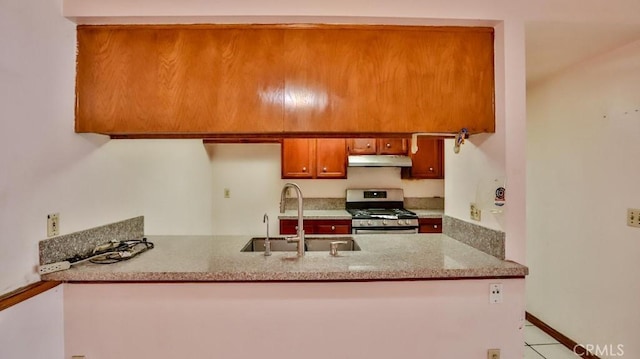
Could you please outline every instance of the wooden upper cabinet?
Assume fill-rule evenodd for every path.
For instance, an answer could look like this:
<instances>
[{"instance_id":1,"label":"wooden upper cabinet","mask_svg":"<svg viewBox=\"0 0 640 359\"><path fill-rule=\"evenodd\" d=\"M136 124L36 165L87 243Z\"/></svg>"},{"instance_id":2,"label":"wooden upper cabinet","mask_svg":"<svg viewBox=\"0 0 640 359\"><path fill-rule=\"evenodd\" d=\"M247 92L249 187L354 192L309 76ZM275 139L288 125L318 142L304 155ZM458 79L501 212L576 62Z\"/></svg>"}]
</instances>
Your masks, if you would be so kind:
<instances>
[{"instance_id":1,"label":"wooden upper cabinet","mask_svg":"<svg viewBox=\"0 0 640 359\"><path fill-rule=\"evenodd\" d=\"M422 136L418 136L418 150L415 154L411 154L412 162L412 167L408 168L402 168L401 174L403 178L428 179L440 179L444 178L444 140L431 138Z\"/></svg>"},{"instance_id":2,"label":"wooden upper cabinet","mask_svg":"<svg viewBox=\"0 0 640 359\"><path fill-rule=\"evenodd\" d=\"M281 154L281 164L282 178L314 178L315 174L315 161L316 157L315 153L316 147L316 139L283 139Z\"/></svg>"},{"instance_id":3,"label":"wooden upper cabinet","mask_svg":"<svg viewBox=\"0 0 640 359\"><path fill-rule=\"evenodd\" d=\"M347 160L345 139L324 139L289 138L283 139L282 146L282 156L281 160L282 178L346 178L346 168Z\"/></svg>"},{"instance_id":4,"label":"wooden upper cabinet","mask_svg":"<svg viewBox=\"0 0 640 359\"><path fill-rule=\"evenodd\" d=\"M228 28L204 26L78 26L78 46L76 91L76 131L115 134L172 133L281 133L283 126L283 29Z\"/></svg>"},{"instance_id":5,"label":"wooden upper cabinet","mask_svg":"<svg viewBox=\"0 0 640 359\"><path fill-rule=\"evenodd\" d=\"M406 155L408 151L408 140L401 138L353 138L347 140L348 154L353 155L373 155L377 154L392 155Z\"/></svg>"},{"instance_id":6,"label":"wooden upper cabinet","mask_svg":"<svg viewBox=\"0 0 640 359\"><path fill-rule=\"evenodd\" d=\"M77 29L76 131L138 137L232 135L319 137L351 134L371 136L378 134L406 134L418 132L457 132L465 126L471 133L495 131L494 104L493 32L492 28L330 25L121 25L99 26L81 25Z\"/></svg>"},{"instance_id":7,"label":"wooden upper cabinet","mask_svg":"<svg viewBox=\"0 0 640 359\"><path fill-rule=\"evenodd\" d=\"M346 178L346 173L347 157L345 139L316 139L316 178Z\"/></svg>"},{"instance_id":8,"label":"wooden upper cabinet","mask_svg":"<svg viewBox=\"0 0 640 359\"><path fill-rule=\"evenodd\" d=\"M373 27L359 28L311 28L289 29L285 32L285 111L284 132L368 133L457 132L464 127L471 132L494 132L494 110L493 31L486 28L428 27Z\"/></svg>"},{"instance_id":9,"label":"wooden upper cabinet","mask_svg":"<svg viewBox=\"0 0 640 359\"><path fill-rule=\"evenodd\" d=\"M385 155L406 155L408 151L407 145L408 141L407 139L397 138L382 138L378 140L378 153Z\"/></svg>"}]
</instances>

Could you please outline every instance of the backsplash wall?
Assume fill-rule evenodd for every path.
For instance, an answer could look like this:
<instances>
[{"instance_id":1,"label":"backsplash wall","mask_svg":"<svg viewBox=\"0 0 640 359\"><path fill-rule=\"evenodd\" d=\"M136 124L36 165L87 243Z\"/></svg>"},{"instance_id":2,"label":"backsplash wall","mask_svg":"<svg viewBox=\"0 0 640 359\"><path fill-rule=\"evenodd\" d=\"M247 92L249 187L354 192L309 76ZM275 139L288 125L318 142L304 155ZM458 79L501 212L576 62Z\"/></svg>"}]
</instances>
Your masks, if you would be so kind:
<instances>
[{"instance_id":1,"label":"backsplash wall","mask_svg":"<svg viewBox=\"0 0 640 359\"><path fill-rule=\"evenodd\" d=\"M213 213L213 234L236 234L261 233L266 229L262 221L264 213L269 214L271 227L274 234L277 229L277 221L281 188L287 182L296 182L301 188L304 196L308 198L343 198L347 188L395 187L404 189L406 197L444 197L444 180L401 180L399 168L348 168L348 178L331 180L281 180L281 146L277 144L206 144L206 148L211 160L212 173ZM224 188L230 189L230 198L224 198Z\"/></svg>"}]
</instances>

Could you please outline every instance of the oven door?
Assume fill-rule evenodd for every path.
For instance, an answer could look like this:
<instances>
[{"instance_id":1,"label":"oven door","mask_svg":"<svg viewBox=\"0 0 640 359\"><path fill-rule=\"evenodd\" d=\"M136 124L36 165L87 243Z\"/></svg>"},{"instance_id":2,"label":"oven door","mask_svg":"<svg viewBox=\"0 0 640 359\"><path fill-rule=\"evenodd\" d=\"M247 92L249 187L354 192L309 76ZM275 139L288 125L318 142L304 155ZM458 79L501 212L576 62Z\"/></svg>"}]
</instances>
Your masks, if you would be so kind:
<instances>
[{"instance_id":1,"label":"oven door","mask_svg":"<svg viewBox=\"0 0 640 359\"><path fill-rule=\"evenodd\" d=\"M366 228L352 228L352 234L418 234L418 228L396 228L398 229L390 228L382 228L378 229Z\"/></svg>"}]
</instances>

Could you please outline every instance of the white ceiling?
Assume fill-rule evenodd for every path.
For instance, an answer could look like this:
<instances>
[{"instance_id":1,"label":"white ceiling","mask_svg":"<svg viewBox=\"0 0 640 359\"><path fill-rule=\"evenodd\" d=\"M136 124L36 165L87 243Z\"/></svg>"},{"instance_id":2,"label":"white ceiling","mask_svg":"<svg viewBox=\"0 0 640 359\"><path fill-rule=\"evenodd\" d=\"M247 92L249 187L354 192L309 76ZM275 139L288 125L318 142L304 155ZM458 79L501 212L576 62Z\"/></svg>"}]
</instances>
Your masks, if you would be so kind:
<instances>
[{"instance_id":1,"label":"white ceiling","mask_svg":"<svg viewBox=\"0 0 640 359\"><path fill-rule=\"evenodd\" d=\"M518 9L525 19L526 27L526 40L527 84L530 86L564 70L572 65L607 52L640 39L640 0L516 0Z\"/></svg>"},{"instance_id":2,"label":"white ceiling","mask_svg":"<svg viewBox=\"0 0 640 359\"><path fill-rule=\"evenodd\" d=\"M538 83L553 75L558 73L575 64L629 43L640 39L640 24L624 23L596 23L554 22L543 21L539 22L529 22L526 26L526 58L527 82L528 86Z\"/></svg>"}]
</instances>

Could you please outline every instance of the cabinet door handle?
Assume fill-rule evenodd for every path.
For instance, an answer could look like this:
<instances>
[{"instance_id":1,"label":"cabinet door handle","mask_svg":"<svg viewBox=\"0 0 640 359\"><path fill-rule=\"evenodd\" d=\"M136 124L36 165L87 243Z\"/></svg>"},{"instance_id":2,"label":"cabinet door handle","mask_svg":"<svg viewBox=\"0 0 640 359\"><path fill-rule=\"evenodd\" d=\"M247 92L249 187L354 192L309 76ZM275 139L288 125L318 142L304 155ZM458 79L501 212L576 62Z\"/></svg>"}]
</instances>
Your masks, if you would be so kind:
<instances>
[{"instance_id":1,"label":"cabinet door handle","mask_svg":"<svg viewBox=\"0 0 640 359\"><path fill-rule=\"evenodd\" d=\"M323 167L322 171L325 172L327 172L327 167Z\"/></svg>"},{"instance_id":2,"label":"cabinet door handle","mask_svg":"<svg viewBox=\"0 0 640 359\"><path fill-rule=\"evenodd\" d=\"M434 225L433 228L436 229L438 228L438 225Z\"/></svg>"},{"instance_id":3,"label":"cabinet door handle","mask_svg":"<svg viewBox=\"0 0 640 359\"><path fill-rule=\"evenodd\" d=\"M434 170L433 167L430 167L429 170L431 172L435 171Z\"/></svg>"},{"instance_id":4,"label":"cabinet door handle","mask_svg":"<svg viewBox=\"0 0 640 359\"><path fill-rule=\"evenodd\" d=\"M390 148L391 146L390 142L389 144L388 142L386 145L387 148Z\"/></svg>"},{"instance_id":5,"label":"cabinet door handle","mask_svg":"<svg viewBox=\"0 0 640 359\"><path fill-rule=\"evenodd\" d=\"M302 170L303 172L307 172L307 168L305 167L303 167Z\"/></svg>"},{"instance_id":6,"label":"cabinet door handle","mask_svg":"<svg viewBox=\"0 0 640 359\"><path fill-rule=\"evenodd\" d=\"M332 225L331 228L332 231L335 231L335 226Z\"/></svg>"},{"instance_id":7,"label":"cabinet door handle","mask_svg":"<svg viewBox=\"0 0 640 359\"><path fill-rule=\"evenodd\" d=\"M366 145L367 148L370 148L371 146L370 142L369 144L368 142Z\"/></svg>"}]
</instances>

